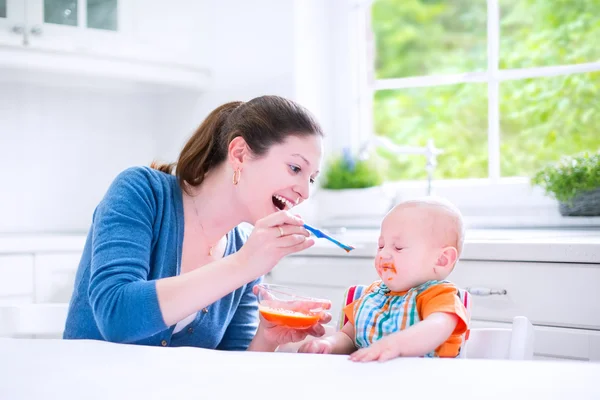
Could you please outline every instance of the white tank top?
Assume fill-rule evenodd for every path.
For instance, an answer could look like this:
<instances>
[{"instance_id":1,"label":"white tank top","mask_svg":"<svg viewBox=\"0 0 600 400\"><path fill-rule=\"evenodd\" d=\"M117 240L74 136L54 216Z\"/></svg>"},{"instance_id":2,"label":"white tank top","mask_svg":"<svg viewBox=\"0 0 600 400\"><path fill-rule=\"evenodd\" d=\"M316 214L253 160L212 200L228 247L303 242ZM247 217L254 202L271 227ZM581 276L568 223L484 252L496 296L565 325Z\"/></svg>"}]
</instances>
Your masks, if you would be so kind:
<instances>
[{"instance_id":1,"label":"white tank top","mask_svg":"<svg viewBox=\"0 0 600 400\"><path fill-rule=\"evenodd\" d=\"M173 334L177 333L182 330L188 325L192 322L193 322L197 314L198 313L193 313L187 317L177 323L174 329Z\"/></svg>"}]
</instances>

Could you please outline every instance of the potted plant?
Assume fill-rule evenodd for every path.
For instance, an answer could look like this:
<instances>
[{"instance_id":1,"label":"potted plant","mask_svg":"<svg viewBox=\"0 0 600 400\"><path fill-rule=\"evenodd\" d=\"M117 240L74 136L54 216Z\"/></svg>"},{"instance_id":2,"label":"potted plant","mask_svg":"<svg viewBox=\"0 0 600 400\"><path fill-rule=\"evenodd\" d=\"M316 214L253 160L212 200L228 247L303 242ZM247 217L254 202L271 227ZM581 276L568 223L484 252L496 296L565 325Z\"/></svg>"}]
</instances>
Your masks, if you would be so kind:
<instances>
[{"instance_id":1,"label":"potted plant","mask_svg":"<svg viewBox=\"0 0 600 400\"><path fill-rule=\"evenodd\" d=\"M600 153L587 153L564 157L558 162L546 166L537 172L532 179L532 184L542 187L546 193L559 201L559 210L562 216L600 216Z\"/></svg>"},{"instance_id":2,"label":"potted plant","mask_svg":"<svg viewBox=\"0 0 600 400\"><path fill-rule=\"evenodd\" d=\"M321 221L340 218L378 216L382 215L389 209L391 200L383 188L383 172L382 163L374 155L360 158L352 154L346 147L341 154L335 155L328 160L324 173L320 181L320 189L315 195L318 205L318 213Z\"/></svg>"}]
</instances>

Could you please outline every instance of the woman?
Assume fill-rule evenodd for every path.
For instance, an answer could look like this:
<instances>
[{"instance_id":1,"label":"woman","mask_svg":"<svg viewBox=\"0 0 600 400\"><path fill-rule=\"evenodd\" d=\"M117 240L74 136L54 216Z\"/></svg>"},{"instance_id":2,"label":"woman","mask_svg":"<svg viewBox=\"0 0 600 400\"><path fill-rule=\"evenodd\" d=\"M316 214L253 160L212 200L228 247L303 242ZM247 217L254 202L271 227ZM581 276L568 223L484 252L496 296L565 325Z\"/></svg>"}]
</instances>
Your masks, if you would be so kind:
<instances>
[{"instance_id":1,"label":"woman","mask_svg":"<svg viewBox=\"0 0 600 400\"><path fill-rule=\"evenodd\" d=\"M275 326L259 318L254 286L285 256L308 248L314 244L300 218L289 213L289 209L308 198L310 185L317 175L322 158L322 132L320 126L305 109L291 101L275 96L263 96L247 102L227 103L212 111L185 145L176 164L129 168L116 178L95 211L77 274L64 334L64 339L93 339L158 346L194 346L212 349L274 351L278 345L304 339L307 335L322 336L330 314L308 331L297 331ZM239 226L243 221L255 226L249 235Z\"/></svg>"}]
</instances>

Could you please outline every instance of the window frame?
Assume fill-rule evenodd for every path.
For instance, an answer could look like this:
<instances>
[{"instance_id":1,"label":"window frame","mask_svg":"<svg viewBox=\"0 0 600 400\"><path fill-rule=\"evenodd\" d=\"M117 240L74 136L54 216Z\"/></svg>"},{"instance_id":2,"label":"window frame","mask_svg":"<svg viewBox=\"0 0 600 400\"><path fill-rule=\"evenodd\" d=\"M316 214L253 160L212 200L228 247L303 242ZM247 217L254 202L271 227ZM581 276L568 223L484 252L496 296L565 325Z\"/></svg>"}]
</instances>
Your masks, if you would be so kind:
<instances>
[{"instance_id":1,"label":"window frame","mask_svg":"<svg viewBox=\"0 0 600 400\"><path fill-rule=\"evenodd\" d=\"M465 197L458 196L454 199L459 207L463 204L470 203L466 196L473 191L483 189L506 198L517 195L510 200L515 214L519 215L535 206L543 205L552 214L556 204L540 192L529 188L529 179L525 177L502 177L500 169L500 83L506 81L559 76L600 71L600 61L577 64L569 64L513 69L500 69L500 13L498 0L487 0L487 69L483 71L444 75L415 76L398 78L376 79L374 71L374 39L370 26L371 20L370 11L373 1L352 1L354 28L352 39L357 42L355 74L358 121L362 142L368 141L375 134L372 111L375 92L379 90L394 90L412 88L420 88L469 83L487 83L488 105L488 177L481 179L436 180L434 175L433 188L439 187L438 194L444 195L449 188L464 188ZM424 189L427 183L423 181L399 181L387 183L401 191L417 187ZM489 205L488 216L496 215L497 201L483 201ZM480 207L478 212L483 216L485 207Z\"/></svg>"}]
</instances>

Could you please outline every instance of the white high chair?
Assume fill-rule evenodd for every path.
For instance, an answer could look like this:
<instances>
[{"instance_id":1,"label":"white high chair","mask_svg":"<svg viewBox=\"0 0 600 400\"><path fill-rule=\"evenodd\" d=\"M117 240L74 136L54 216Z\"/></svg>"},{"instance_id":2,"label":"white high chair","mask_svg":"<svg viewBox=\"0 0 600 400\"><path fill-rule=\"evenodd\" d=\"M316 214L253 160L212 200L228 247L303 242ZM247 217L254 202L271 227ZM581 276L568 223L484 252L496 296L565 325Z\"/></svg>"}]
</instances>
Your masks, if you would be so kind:
<instances>
[{"instance_id":1,"label":"white high chair","mask_svg":"<svg viewBox=\"0 0 600 400\"><path fill-rule=\"evenodd\" d=\"M29 304L0 306L0 337L27 337L33 335L47 337L61 337L64 330L68 309L68 304L64 303L51 303L47 304Z\"/></svg>"},{"instance_id":2,"label":"white high chair","mask_svg":"<svg viewBox=\"0 0 600 400\"><path fill-rule=\"evenodd\" d=\"M529 360L533 358L533 351L534 333L533 326L525 316L518 316L513 319L512 327L508 328L472 328L467 332L459 358L476 359L496 359ZM342 305L347 305L360 297L365 289L364 285L350 286L345 292ZM470 321L472 304L471 296L468 291L460 289L458 295L467 310L467 316ZM296 352L304 341L315 339L308 336L305 340L297 343L291 343L278 347L277 352ZM346 323L348 318L341 312L337 327L331 326L326 326L326 336L334 333Z\"/></svg>"},{"instance_id":3,"label":"white high chair","mask_svg":"<svg viewBox=\"0 0 600 400\"><path fill-rule=\"evenodd\" d=\"M511 328L472 328L468 339L465 344L465 349L461 354L461 358L474 359L499 359L522 360L531 360L533 357L534 335L534 328L530 321L524 316L518 316L513 319Z\"/></svg>"}]
</instances>

